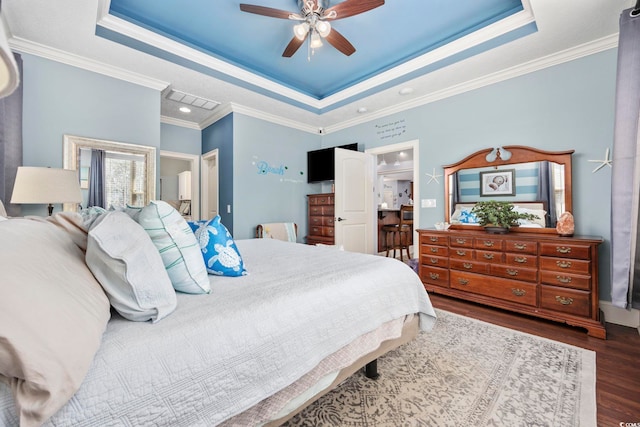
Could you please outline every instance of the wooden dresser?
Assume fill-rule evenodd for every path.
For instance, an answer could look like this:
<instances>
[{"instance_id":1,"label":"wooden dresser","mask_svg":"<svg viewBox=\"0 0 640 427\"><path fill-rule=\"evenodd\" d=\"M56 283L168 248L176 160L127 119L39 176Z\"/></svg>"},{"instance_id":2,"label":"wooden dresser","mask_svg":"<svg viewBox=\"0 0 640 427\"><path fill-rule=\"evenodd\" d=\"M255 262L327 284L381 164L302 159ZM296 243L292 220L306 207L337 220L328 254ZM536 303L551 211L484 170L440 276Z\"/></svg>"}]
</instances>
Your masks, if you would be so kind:
<instances>
[{"instance_id":1,"label":"wooden dresser","mask_svg":"<svg viewBox=\"0 0 640 427\"><path fill-rule=\"evenodd\" d=\"M586 328L590 336L605 339L606 333L598 304L598 246L603 239L595 237L560 237L554 234L517 233L513 232L502 235L489 234L483 230L456 230L440 231L419 229L419 275L428 292L438 293Z\"/></svg>"},{"instance_id":2,"label":"wooden dresser","mask_svg":"<svg viewBox=\"0 0 640 427\"><path fill-rule=\"evenodd\" d=\"M312 245L319 243L334 245L334 193L326 193L324 194L312 194L308 195L308 233L306 243Z\"/></svg>"}]
</instances>

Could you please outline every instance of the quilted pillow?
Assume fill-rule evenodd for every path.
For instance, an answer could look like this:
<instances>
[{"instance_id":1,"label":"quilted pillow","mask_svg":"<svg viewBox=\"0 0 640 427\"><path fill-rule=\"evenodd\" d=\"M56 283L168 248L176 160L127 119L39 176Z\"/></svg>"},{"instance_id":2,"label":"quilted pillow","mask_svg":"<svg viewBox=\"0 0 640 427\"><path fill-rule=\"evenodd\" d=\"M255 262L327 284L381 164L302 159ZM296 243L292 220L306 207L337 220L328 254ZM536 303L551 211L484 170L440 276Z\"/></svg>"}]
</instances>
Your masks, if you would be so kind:
<instances>
[{"instance_id":1,"label":"quilted pillow","mask_svg":"<svg viewBox=\"0 0 640 427\"><path fill-rule=\"evenodd\" d=\"M175 208L163 201L153 201L140 211L137 220L149 235L160 254L171 281L175 290L182 292L194 294L210 293L211 289L207 272L200 249L194 235L186 221Z\"/></svg>"},{"instance_id":2,"label":"quilted pillow","mask_svg":"<svg viewBox=\"0 0 640 427\"><path fill-rule=\"evenodd\" d=\"M0 280L0 381L6 382L13 391L20 426L39 426L55 413L71 398L81 385L98 349L110 315L109 300L85 263L83 253L63 229L49 222L18 218L0 222L0 258L3 264Z\"/></svg>"},{"instance_id":3,"label":"quilted pillow","mask_svg":"<svg viewBox=\"0 0 640 427\"><path fill-rule=\"evenodd\" d=\"M201 252L207 267L207 272L215 275L234 276L247 275L242 258L234 241L231 235L227 229L221 222L219 215L212 219L207 221L202 221L188 222L200 246Z\"/></svg>"},{"instance_id":4,"label":"quilted pillow","mask_svg":"<svg viewBox=\"0 0 640 427\"><path fill-rule=\"evenodd\" d=\"M106 292L114 309L127 319L134 321L144 321L151 320L154 324L175 310L177 303L176 295L161 258L147 233L136 222L123 212L113 211L100 216L93 224L88 236L86 258L87 264Z\"/></svg>"}]
</instances>

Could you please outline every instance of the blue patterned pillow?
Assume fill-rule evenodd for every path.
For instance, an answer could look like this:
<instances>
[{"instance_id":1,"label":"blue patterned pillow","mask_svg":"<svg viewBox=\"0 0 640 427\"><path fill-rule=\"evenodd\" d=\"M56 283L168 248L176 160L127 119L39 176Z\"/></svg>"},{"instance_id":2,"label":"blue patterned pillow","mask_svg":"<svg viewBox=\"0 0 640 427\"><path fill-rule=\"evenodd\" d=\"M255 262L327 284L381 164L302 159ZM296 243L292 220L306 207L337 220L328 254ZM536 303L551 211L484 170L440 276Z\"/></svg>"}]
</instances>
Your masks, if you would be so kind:
<instances>
[{"instance_id":1,"label":"blue patterned pillow","mask_svg":"<svg viewBox=\"0 0 640 427\"><path fill-rule=\"evenodd\" d=\"M231 235L227 229L221 222L219 215L212 219L207 221L201 221L189 222L189 225L193 231L200 246L204 259L208 273L216 275L231 276L240 276L248 274L244 267L243 260Z\"/></svg>"},{"instance_id":2,"label":"blue patterned pillow","mask_svg":"<svg viewBox=\"0 0 640 427\"><path fill-rule=\"evenodd\" d=\"M479 223L479 221L476 214L475 213L465 209L461 211L459 221L461 222L459 223L475 224Z\"/></svg>"}]
</instances>

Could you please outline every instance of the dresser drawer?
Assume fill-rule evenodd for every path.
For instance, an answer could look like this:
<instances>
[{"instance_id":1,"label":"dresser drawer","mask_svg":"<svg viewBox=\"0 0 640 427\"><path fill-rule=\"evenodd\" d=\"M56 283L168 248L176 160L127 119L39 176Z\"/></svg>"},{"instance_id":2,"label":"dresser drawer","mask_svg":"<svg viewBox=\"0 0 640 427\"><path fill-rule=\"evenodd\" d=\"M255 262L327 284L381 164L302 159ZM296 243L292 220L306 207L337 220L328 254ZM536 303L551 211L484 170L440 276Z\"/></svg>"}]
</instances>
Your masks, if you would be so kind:
<instances>
[{"instance_id":1,"label":"dresser drawer","mask_svg":"<svg viewBox=\"0 0 640 427\"><path fill-rule=\"evenodd\" d=\"M591 264L590 261L571 259L545 257L540 257L541 270L556 271L566 272L575 274L590 275Z\"/></svg>"},{"instance_id":2,"label":"dresser drawer","mask_svg":"<svg viewBox=\"0 0 640 427\"><path fill-rule=\"evenodd\" d=\"M470 260L474 259L475 255L474 250L472 249L457 247L452 247L450 248L450 252L449 254L450 258L463 259Z\"/></svg>"},{"instance_id":3,"label":"dresser drawer","mask_svg":"<svg viewBox=\"0 0 640 427\"><path fill-rule=\"evenodd\" d=\"M486 237L488 238L474 238L474 247L477 249L487 250L500 251L503 249L503 240L494 238Z\"/></svg>"},{"instance_id":4,"label":"dresser drawer","mask_svg":"<svg viewBox=\"0 0 640 427\"><path fill-rule=\"evenodd\" d=\"M541 282L545 284L578 289L589 290L591 289L591 277L587 276L571 274L564 272L542 271L541 274Z\"/></svg>"},{"instance_id":5,"label":"dresser drawer","mask_svg":"<svg viewBox=\"0 0 640 427\"><path fill-rule=\"evenodd\" d=\"M449 287L449 270L442 268L421 264L419 268L419 274L422 282L444 287Z\"/></svg>"},{"instance_id":6,"label":"dresser drawer","mask_svg":"<svg viewBox=\"0 0 640 427\"><path fill-rule=\"evenodd\" d=\"M525 254L505 253L505 262L510 265L520 267L532 268L536 268L538 264L537 256Z\"/></svg>"},{"instance_id":7,"label":"dresser drawer","mask_svg":"<svg viewBox=\"0 0 640 427\"><path fill-rule=\"evenodd\" d=\"M435 256L427 254L422 254L420 263L427 265L435 266L445 268L449 268L449 260L447 257L443 257Z\"/></svg>"},{"instance_id":8,"label":"dresser drawer","mask_svg":"<svg viewBox=\"0 0 640 427\"><path fill-rule=\"evenodd\" d=\"M480 261L491 263L500 263L504 262L504 254L501 252L490 251L480 250L476 250L476 259Z\"/></svg>"},{"instance_id":9,"label":"dresser drawer","mask_svg":"<svg viewBox=\"0 0 640 427\"><path fill-rule=\"evenodd\" d=\"M455 289L518 303L530 306L536 306L536 284L530 283L494 277L490 277L477 274L462 272L451 270L450 279L450 287Z\"/></svg>"},{"instance_id":10,"label":"dresser drawer","mask_svg":"<svg viewBox=\"0 0 640 427\"><path fill-rule=\"evenodd\" d=\"M560 257L583 259L590 259L590 245L583 245L571 242L564 243L540 242L540 254L545 256Z\"/></svg>"},{"instance_id":11,"label":"dresser drawer","mask_svg":"<svg viewBox=\"0 0 640 427\"><path fill-rule=\"evenodd\" d=\"M521 280L531 282L537 282L537 271L538 270L534 269L512 266L501 264L495 264L490 266L490 273L493 275L511 279Z\"/></svg>"},{"instance_id":12,"label":"dresser drawer","mask_svg":"<svg viewBox=\"0 0 640 427\"><path fill-rule=\"evenodd\" d=\"M309 202L309 204L314 205L330 205L334 204L334 196L328 195L310 195L312 196L308 196Z\"/></svg>"},{"instance_id":13,"label":"dresser drawer","mask_svg":"<svg viewBox=\"0 0 640 427\"><path fill-rule=\"evenodd\" d=\"M444 235L430 234L420 233L420 242L423 246L425 244L429 245L448 246L448 237Z\"/></svg>"},{"instance_id":14,"label":"dresser drawer","mask_svg":"<svg viewBox=\"0 0 640 427\"><path fill-rule=\"evenodd\" d=\"M541 308L547 309L570 314L587 317L590 316L590 292L543 285L541 288Z\"/></svg>"},{"instance_id":15,"label":"dresser drawer","mask_svg":"<svg viewBox=\"0 0 640 427\"><path fill-rule=\"evenodd\" d=\"M425 255L440 256L448 256L449 252L449 248L445 246L439 246L425 245L423 244L421 248L421 253Z\"/></svg>"},{"instance_id":16,"label":"dresser drawer","mask_svg":"<svg viewBox=\"0 0 640 427\"><path fill-rule=\"evenodd\" d=\"M334 207L332 206L316 205L313 205L309 206L309 213L310 215L319 216L333 216L334 212Z\"/></svg>"},{"instance_id":17,"label":"dresser drawer","mask_svg":"<svg viewBox=\"0 0 640 427\"><path fill-rule=\"evenodd\" d=\"M463 271L485 274L489 272L489 268L487 263L483 262L470 261L466 260L458 259L450 259L450 268Z\"/></svg>"},{"instance_id":18,"label":"dresser drawer","mask_svg":"<svg viewBox=\"0 0 640 427\"><path fill-rule=\"evenodd\" d=\"M320 226L311 226L309 230L309 235L312 236L318 236L333 237L334 235L334 228L332 227Z\"/></svg>"},{"instance_id":19,"label":"dresser drawer","mask_svg":"<svg viewBox=\"0 0 640 427\"><path fill-rule=\"evenodd\" d=\"M523 241L513 240L506 240L505 243L505 251L510 252L534 255L538 253L537 246L536 242Z\"/></svg>"},{"instance_id":20,"label":"dresser drawer","mask_svg":"<svg viewBox=\"0 0 640 427\"><path fill-rule=\"evenodd\" d=\"M459 236L452 236L450 239L450 244L452 247L456 247L473 248L473 238L471 237Z\"/></svg>"}]
</instances>

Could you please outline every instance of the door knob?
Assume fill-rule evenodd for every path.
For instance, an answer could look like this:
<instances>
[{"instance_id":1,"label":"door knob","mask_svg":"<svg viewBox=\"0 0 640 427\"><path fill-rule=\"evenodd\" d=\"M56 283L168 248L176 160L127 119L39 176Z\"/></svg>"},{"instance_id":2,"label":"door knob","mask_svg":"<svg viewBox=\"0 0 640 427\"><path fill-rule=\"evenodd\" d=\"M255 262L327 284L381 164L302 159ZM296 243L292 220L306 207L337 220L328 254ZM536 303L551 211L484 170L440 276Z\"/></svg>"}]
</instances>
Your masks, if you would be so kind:
<instances>
[{"instance_id":1,"label":"door knob","mask_svg":"<svg viewBox=\"0 0 640 427\"><path fill-rule=\"evenodd\" d=\"M347 219L339 217L335 220L339 221L343 221Z\"/></svg>"}]
</instances>

